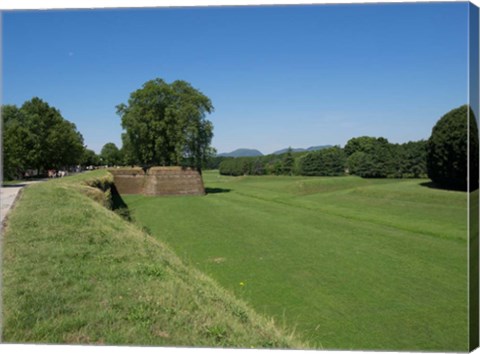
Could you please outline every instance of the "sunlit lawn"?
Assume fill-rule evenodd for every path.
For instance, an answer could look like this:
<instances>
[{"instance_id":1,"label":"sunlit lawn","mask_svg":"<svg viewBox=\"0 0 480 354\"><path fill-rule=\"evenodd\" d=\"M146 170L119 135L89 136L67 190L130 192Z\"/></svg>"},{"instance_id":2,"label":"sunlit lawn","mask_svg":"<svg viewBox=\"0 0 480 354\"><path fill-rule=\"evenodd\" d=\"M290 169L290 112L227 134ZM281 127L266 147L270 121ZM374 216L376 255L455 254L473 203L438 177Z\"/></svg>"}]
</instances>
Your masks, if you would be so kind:
<instances>
[{"instance_id":1,"label":"sunlit lawn","mask_svg":"<svg viewBox=\"0 0 480 354\"><path fill-rule=\"evenodd\" d=\"M232 290L256 309L294 328L300 337L324 348L359 349L467 351L467 286L466 193L432 189L422 184L427 180L362 179L354 177L225 177L212 170L203 174L208 193L206 197L161 197L123 196L137 221L151 230L154 236L167 242L179 256L209 274L226 288Z\"/></svg>"}]
</instances>

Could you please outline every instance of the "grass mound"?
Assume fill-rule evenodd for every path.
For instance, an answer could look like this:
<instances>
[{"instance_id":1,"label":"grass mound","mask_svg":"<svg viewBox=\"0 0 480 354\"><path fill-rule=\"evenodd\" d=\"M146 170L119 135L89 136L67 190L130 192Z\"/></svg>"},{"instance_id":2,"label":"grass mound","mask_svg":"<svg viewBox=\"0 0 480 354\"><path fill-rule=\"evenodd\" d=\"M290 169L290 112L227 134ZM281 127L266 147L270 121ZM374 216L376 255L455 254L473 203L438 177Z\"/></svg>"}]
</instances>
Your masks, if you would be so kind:
<instances>
[{"instance_id":1,"label":"grass mound","mask_svg":"<svg viewBox=\"0 0 480 354\"><path fill-rule=\"evenodd\" d=\"M304 347L291 336L277 328L273 322L258 315L243 302L221 288L212 280L193 268L184 264L163 244L94 200L85 193L90 187L82 182L96 178L101 180L108 174L105 170L33 185L24 189L21 199L10 215L3 239L3 341L8 342L124 344L135 345L255 347Z\"/></svg>"}]
</instances>

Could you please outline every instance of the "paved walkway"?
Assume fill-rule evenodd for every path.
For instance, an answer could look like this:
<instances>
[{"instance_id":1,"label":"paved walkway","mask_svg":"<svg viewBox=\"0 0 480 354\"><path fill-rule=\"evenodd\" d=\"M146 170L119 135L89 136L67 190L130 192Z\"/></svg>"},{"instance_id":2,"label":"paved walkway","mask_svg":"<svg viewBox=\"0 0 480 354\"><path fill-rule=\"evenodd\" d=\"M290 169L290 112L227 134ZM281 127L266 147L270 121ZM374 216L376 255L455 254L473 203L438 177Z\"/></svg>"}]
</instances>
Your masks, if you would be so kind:
<instances>
[{"instance_id":1,"label":"paved walkway","mask_svg":"<svg viewBox=\"0 0 480 354\"><path fill-rule=\"evenodd\" d=\"M20 190L24 187L29 184L41 182L41 179L36 181L30 181L19 184L14 185L0 188L0 208L1 206L0 215L0 229L2 229L4 220L14 203L17 197Z\"/></svg>"}]
</instances>

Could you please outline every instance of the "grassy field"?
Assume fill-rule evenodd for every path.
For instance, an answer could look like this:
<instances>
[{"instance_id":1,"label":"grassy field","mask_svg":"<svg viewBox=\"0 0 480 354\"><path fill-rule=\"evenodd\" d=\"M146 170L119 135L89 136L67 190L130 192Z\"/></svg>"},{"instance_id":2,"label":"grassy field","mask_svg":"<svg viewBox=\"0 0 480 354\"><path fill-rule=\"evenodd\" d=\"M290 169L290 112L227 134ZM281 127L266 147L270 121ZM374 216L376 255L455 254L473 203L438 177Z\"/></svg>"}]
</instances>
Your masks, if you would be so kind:
<instances>
[{"instance_id":1,"label":"grassy field","mask_svg":"<svg viewBox=\"0 0 480 354\"><path fill-rule=\"evenodd\" d=\"M23 190L23 194L9 217L7 227L3 233L2 276L3 319L2 338L4 342L43 343L123 344L177 346L278 347L305 347L302 343L294 339L291 332L281 331L271 320L258 315L242 301L218 286L216 282L184 263L161 242L101 205L103 193L96 189L82 185L82 181L105 177L107 171L98 171L29 186Z\"/></svg>"},{"instance_id":2,"label":"grassy field","mask_svg":"<svg viewBox=\"0 0 480 354\"><path fill-rule=\"evenodd\" d=\"M286 324L311 345L325 348L358 349L467 351L467 224L466 193L431 189L426 180L364 179L353 177L316 178L263 176L259 177L224 177L213 171L206 171L203 178L209 194L204 197L165 197L123 196L138 223L149 229L154 237L166 243L186 262L209 274L225 288L251 304L256 310Z\"/></svg>"}]
</instances>

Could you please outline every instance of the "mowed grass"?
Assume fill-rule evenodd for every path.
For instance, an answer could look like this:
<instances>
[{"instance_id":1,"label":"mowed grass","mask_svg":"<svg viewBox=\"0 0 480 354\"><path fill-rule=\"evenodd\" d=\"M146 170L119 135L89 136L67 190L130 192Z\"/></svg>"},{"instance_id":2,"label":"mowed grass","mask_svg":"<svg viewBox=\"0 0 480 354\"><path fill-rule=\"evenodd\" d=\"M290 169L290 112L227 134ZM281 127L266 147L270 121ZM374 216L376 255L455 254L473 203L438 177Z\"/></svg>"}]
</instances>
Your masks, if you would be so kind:
<instances>
[{"instance_id":1,"label":"mowed grass","mask_svg":"<svg viewBox=\"0 0 480 354\"><path fill-rule=\"evenodd\" d=\"M2 272L3 319L2 338L4 342L133 345L255 347L305 347L302 343L294 339L290 332L279 330L272 321L258 315L242 301L237 300L214 281L195 269L184 264L165 245L85 195L90 187L80 185L81 181L106 176L106 170L90 173L29 186L23 190L23 194L9 217L3 237Z\"/></svg>"},{"instance_id":2,"label":"mowed grass","mask_svg":"<svg viewBox=\"0 0 480 354\"><path fill-rule=\"evenodd\" d=\"M222 285L253 306L257 311L284 322L312 346L333 349L357 349L467 351L467 193L428 188L427 180L364 179L353 177L224 177L213 171L206 171L203 177L209 194L203 197L163 197L123 196L138 223L150 229L153 236L170 245L183 260L209 274Z\"/></svg>"}]
</instances>

